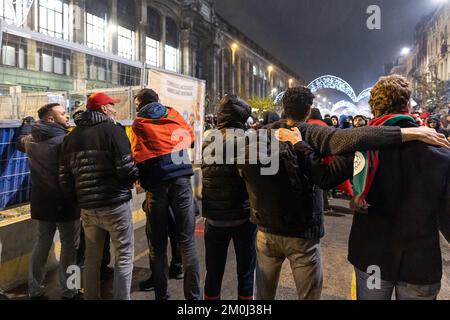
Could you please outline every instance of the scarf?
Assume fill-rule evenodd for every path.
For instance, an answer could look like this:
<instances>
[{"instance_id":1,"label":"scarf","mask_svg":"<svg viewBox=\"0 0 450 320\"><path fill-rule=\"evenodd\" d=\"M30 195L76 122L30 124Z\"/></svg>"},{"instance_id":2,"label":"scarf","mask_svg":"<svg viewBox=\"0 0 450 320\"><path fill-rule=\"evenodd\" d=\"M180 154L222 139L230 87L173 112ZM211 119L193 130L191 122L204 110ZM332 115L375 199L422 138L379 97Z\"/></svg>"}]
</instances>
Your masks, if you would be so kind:
<instances>
[{"instance_id":1,"label":"scarf","mask_svg":"<svg viewBox=\"0 0 450 320\"><path fill-rule=\"evenodd\" d=\"M368 151L364 152L357 152L355 155L354 167L353 188L354 197L352 199L350 203L350 207L357 212L368 213L369 204L367 203L366 199L370 191L378 169L379 163L379 151ZM406 113L404 114L392 114L372 120L369 124L371 126L396 126L397 123L404 120L414 123L416 123L415 117Z\"/></svg>"}]
</instances>

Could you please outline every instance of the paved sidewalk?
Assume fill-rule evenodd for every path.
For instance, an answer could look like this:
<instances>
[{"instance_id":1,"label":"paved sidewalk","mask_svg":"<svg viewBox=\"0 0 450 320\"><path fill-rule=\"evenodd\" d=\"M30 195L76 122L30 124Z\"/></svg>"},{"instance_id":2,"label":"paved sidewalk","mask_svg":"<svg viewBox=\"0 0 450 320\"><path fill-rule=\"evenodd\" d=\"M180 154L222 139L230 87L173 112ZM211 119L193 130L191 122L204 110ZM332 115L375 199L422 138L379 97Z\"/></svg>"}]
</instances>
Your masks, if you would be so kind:
<instances>
[{"instance_id":1,"label":"paved sidewalk","mask_svg":"<svg viewBox=\"0 0 450 320\"><path fill-rule=\"evenodd\" d=\"M338 199L334 199L330 201L336 210L325 218L326 230L326 235L322 242L322 253L324 272L324 285L322 299L327 300L351 300L351 293L352 267L347 260L347 245L352 219L348 206L348 201ZM154 300L154 292L139 292L138 283L149 276L148 255L146 239L144 229L143 228L136 230L135 239L135 246L136 252L132 291L132 300ZM233 250L231 245L223 283L222 298L233 300L237 297L236 263ZM297 299L294 281L288 263L284 263L278 291L277 299L288 300L293 300ZM442 249L443 255L444 273L441 292L439 299L450 300L450 245L443 241ZM197 249L200 260L202 283L205 275L204 259L203 224L200 218L197 228ZM47 292L51 299L59 299L60 295L58 287L57 275L54 271L48 275L46 280ZM169 280L169 291L172 299L179 300L183 299L182 281ZM16 300L27 299L25 285L7 294L8 298ZM112 298L112 281L106 281L103 286L104 299Z\"/></svg>"}]
</instances>

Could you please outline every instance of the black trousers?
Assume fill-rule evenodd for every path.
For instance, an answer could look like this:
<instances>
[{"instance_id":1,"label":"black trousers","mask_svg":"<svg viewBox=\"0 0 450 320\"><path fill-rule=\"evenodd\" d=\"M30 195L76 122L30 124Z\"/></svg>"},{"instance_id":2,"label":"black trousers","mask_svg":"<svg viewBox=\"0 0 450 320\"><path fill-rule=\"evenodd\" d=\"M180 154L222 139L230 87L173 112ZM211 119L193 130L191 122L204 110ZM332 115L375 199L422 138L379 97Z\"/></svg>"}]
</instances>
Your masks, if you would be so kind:
<instances>
[{"instance_id":1,"label":"black trousers","mask_svg":"<svg viewBox=\"0 0 450 320\"><path fill-rule=\"evenodd\" d=\"M221 288L227 257L228 249L231 239L233 241L236 257L238 281L238 298L242 300L253 300L254 296L253 292L256 260L256 251L255 246L257 226L248 221L240 226L232 227L215 227L206 222L204 238L205 240L206 277L205 282L204 295L206 300L219 300L221 295Z\"/></svg>"}]
</instances>

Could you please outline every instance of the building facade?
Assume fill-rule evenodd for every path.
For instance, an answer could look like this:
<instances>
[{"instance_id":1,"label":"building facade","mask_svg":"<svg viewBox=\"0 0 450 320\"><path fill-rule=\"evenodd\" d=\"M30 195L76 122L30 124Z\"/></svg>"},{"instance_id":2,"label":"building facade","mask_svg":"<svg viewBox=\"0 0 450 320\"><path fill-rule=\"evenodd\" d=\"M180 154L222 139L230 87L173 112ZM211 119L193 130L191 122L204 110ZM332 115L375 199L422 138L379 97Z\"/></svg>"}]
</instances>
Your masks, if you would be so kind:
<instances>
[{"instance_id":1,"label":"building facade","mask_svg":"<svg viewBox=\"0 0 450 320\"><path fill-rule=\"evenodd\" d=\"M14 88L20 87L21 92L73 91L94 90L103 88L147 85L147 68L156 68L205 80L208 98L214 102L226 93L236 93L246 98L263 97L274 95L290 86L304 83L302 79L265 50L216 13L213 0L15 0L0 0L2 56L0 71L0 92L7 94Z\"/></svg>"},{"instance_id":2,"label":"building facade","mask_svg":"<svg viewBox=\"0 0 450 320\"><path fill-rule=\"evenodd\" d=\"M434 104L440 104L440 107L445 108L450 101L450 59L448 41L449 43L450 15L450 3L444 3L437 10L430 15L423 18L415 28L414 42L409 54L399 58L395 63L390 65L387 73L395 73L405 75L413 86L415 99L425 105L426 101L423 95L424 87L437 91L441 97L436 97Z\"/></svg>"}]
</instances>

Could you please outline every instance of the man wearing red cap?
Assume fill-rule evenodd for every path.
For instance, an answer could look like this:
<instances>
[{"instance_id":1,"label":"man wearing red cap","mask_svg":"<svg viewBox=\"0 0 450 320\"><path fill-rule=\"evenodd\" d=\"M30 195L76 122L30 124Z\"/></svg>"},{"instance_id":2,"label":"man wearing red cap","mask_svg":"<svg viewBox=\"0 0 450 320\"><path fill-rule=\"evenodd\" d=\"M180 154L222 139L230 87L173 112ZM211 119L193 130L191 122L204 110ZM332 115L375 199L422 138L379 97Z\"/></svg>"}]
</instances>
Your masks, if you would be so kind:
<instances>
[{"instance_id":1,"label":"man wearing red cap","mask_svg":"<svg viewBox=\"0 0 450 320\"><path fill-rule=\"evenodd\" d=\"M88 98L87 105L87 111L76 115L74 120L77 126L65 139L63 144L60 171L60 184L66 195L74 197L81 209L86 245L84 278L85 298L89 300L100 299L100 269L105 236L109 231L115 252L114 293L114 300L130 300L134 250L134 239L131 206L131 189L138 176L138 171L133 161L130 144L124 130L116 124L114 118L116 114L115 105L119 100L113 99L104 93L95 93Z\"/></svg>"}]
</instances>

